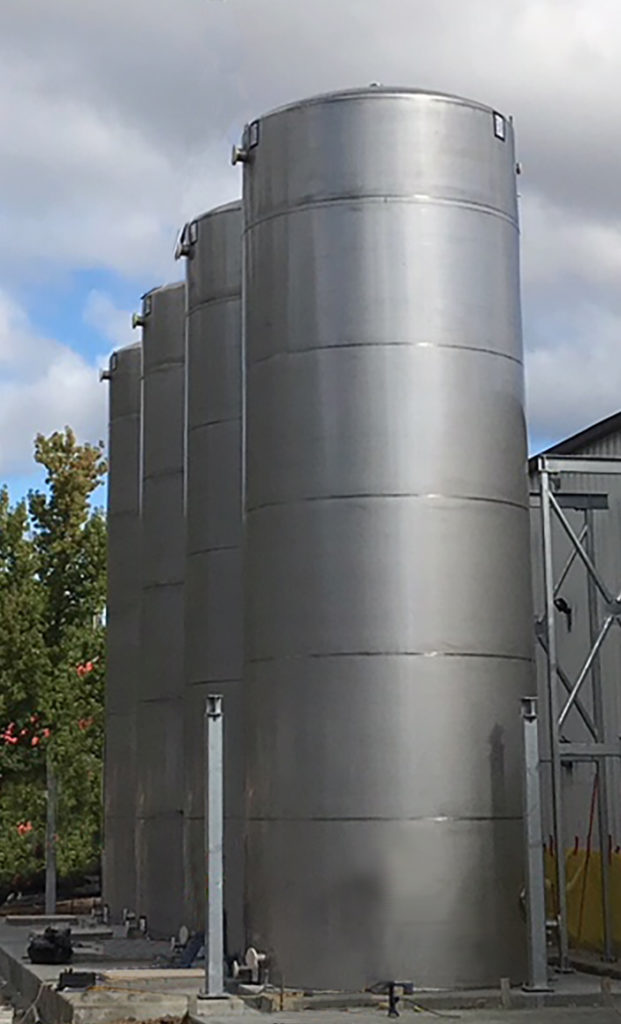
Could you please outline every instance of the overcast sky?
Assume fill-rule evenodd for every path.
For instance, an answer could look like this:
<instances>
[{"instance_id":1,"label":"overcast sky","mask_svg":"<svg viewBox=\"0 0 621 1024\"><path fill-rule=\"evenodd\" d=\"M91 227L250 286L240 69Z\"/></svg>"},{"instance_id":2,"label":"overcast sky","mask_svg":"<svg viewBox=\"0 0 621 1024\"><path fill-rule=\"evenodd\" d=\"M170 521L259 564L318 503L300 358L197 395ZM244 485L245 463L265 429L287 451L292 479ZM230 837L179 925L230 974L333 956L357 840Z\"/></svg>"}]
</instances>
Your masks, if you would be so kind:
<instances>
[{"instance_id":1,"label":"overcast sky","mask_svg":"<svg viewBox=\"0 0 621 1024\"><path fill-rule=\"evenodd\" d=\"M96 370L113 347L133 341L128 318L145 289L179 276L182 268L171 259L177 230L188 217L239 195L240 171L230 166L229 153L245 122L275 105L320 91L378 81L462 93L514 115L521 163L524 318L531 446L557 439L621 407L621 188L618 181L621 162L621 3L611 0L0 0L0 476L18 489L29 481L33 434L71 424L83 439L104 438L107 396Z\"/></svg>"}]
</instances>

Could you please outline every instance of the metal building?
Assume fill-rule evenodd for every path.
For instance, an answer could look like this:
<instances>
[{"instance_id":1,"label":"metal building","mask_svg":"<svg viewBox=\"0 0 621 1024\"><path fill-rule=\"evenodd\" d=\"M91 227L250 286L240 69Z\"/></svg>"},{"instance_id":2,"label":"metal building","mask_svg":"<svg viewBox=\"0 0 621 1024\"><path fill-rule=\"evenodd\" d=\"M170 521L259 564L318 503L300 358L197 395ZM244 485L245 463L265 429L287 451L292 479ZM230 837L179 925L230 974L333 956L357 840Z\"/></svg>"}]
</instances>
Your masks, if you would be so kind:
<instances>
[{"instance_id":1,"label":"metal building","mask_svg":"<svg viewBox=\"0 0 621 1024\"><path fill-rule=\"evenodd\" d=\"M141 540L139 508L140 472L141 348L139 344L120 349L111 356L108 370L101 376L110 381L109 412L108 540L105 727L103 896L110 909L111 920L119 922L124 908L133 907L135 902L135 796L136 780L135 735L137 690L140 671L139 634L140 630L141 580L140 550Z\"/></svg>"},{"instance_id":2,"label":"metal building","mask_svg":"<svg viewBox=\"0 0 621 1024\"><path fill-rule=\"evenodd\" d=\"M430 986L492 984L502 975L523 981L524 929L517 910L522 877L520 696L532 693L534 674L514 140L511 121L488 107L456 97L404 89L372 88L319 97L275 111L248 126L235 159L244 162L246 443L245 548L246 633L244 696L247 720L247 878L249 942L270 954L273 976L292 986L358 989L381 979L406 977Z\"/></svg>"},{"instance_id":3,"label":"metal building","mask_svg":"<svg viewBox=\"0 0 621 1024\"><path fill-rule=\"evenodd\" d=\"M538 645L537 659L541 750L546 766L542 775L549 878L555 861L557 874L566 875L565 897L553 910L561 916L561 956L567 957L568 942L598 949L610 958L621 949L621 891L615 881L621 870L621 741L621 637L618 599L621 594L621 414L617 414L563 441L530 460L533 579ZM541 498L542 468L547 468L552 507L548 520L551 595L546 596ZM550 678L555 679L554 694L550 694ZM553 779L556 757L558 780ZM551 696L556 706L553 718Z\"/></svg>"},{"instance_id":4,"label":"metal building","mask_svg":"<svg viewBox=\"0 0 621 1024\"><path fill-rule=\"evenodd\" d=\"M137 744L137 827L136 842L137 912L147 917L149 932L156 937L176 934L182 919L183 729L184 571L185 563L184 485L183 477L184 433L185 285L176 284L155 289L144 296L142 314L134 321L142 326L143 366L142 435L142 607Z\"/></svg>"},{"instance_id":5,"label":"metal building","mask_svg":"<svg viewBox=\"0 0 621 1024\"><path fill-rule=\"evenodd\" d=\"M203 926L205 893L204 834L204 770L203 711L207 694L222 694L225 713L225 906L229 952L244 951L243 916L243 756L242 715L241 465L241 206L240 202L212 210L184 227L177 254L187 256L187 448L186 459L187 537L185 641L186 646L184 832L185 923L194 929Z\"/></svg>"}]
</instances>

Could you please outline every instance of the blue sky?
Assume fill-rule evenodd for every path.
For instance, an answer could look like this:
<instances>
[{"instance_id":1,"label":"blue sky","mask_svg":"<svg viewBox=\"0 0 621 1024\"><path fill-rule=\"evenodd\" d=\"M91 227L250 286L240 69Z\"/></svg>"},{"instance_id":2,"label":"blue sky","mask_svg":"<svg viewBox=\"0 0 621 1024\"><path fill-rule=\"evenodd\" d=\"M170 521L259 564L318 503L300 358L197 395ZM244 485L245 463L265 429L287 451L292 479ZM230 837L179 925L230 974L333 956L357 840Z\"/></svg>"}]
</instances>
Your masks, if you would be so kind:
<instances>
[{"instance_id":1,"label":"blue sky","mask_svg":"<svg viewBox=\"0 0 621 1024\"><path fill-rule=\"evenodd\" d=\"M617 170L621 162L621 136L615 131L621 82L621 12L617 0L408 0L217 0L112 0L101 5L68 0L5 0L0 7L0 198L0 475L16 497L38 480L31 463L32 436L71 424L82 440L96 440L106 432L106 387L98 382L98 370L114 347L133 341L129 320L144 290L181 276L172 256L176 234L186 219L240 194L240 176L228 156L246 121L272 106L319 91L377 81L458 92L485 101L514 116L521 164L524 317L531 448L542 447L621 407L621 200Z\"/></svg>"},{"instance_id":2,"label":"blue sky","mask_svg":"<svg viewBox=\"0 0 621 1024\"><path fill-rule=\"evenodd\" d=\"M108 324L99 326L95 317L88 318L86 314L90 297L95 294L108 296L114 307L121 310L133 308L136 304L136 296L150 285L145 276L142 281L131 279L109 268L99 270L87 269L71 271L63 281L25 285L19 297L29 312L30 320L37 333L52 337L62 338L64 342L82 353L87 359L96 360L109 346Z\"/></svg>"}]
</instances>

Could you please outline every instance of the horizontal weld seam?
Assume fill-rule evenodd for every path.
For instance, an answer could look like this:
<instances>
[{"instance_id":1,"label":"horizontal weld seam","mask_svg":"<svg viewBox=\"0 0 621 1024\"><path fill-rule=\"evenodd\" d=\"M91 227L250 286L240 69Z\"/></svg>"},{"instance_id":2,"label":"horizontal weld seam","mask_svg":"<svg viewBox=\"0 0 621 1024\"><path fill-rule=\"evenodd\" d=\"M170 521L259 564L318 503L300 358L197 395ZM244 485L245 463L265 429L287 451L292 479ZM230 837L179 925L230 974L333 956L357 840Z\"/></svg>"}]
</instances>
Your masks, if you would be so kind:
<instances>
[{"instance_id":1,"label":"horizontal weld seam","mask_svg":"<svg viewBox=\"0 0 621 1024\"><path fill-rule=\"evenodd\" d=\"M432 493L398 492L387 492L378 494L370 493L361 493L346 495L307 496L305 497L264 503L257 505L248 505L246 509L246 515L273 508L277 508L324 502L395 499L436 500L467 502L479 504L488 504L505 506L515 508L530 513L530 505L511 500L464 495L447 495Z\"/></svg>"},{"instance_id":2,"label":"horizontal weld seam","mask_svg":"<svg viewBox=\"0 0 621 1024\"><path fill-rule=\"evenodd\" d=\"M303 201L291 206L279 207L245 224L243 234L247 235L254 229L267 222L300 212L334 206L350 206L354 204L383 205L395 204L452 207L475 212L500 219L519 231L519 222L518 218L496 207L471 200L421 194L404 195L379 194L356 195L358 194L331 196Z\"/></svg>"},{"instance_id":3,"label":"horizontal weld seam","mask_svg":"<svg viewBox=\"0 0 621 1024\"><path fill-rule=\"evenodd\" d=\"M183 809L159 812L153 812L149 814L144 814L138 813L135 819L139 822L143 822L156 821L161 818L175 818L183 816Z\"/></svg>"},{"instance_id":4,"label":"horizontal weld seam","mask_svg":"<svg viewBox=\"0 0 621 1024\"><path fill-rule=\"evenodd\" d=\"M223 677L215 677L203 678L195 680L189 680L187 685L186 694L188 689L195 687L210 685L215 683L220 684L242 684L243 681L241 676L230 677L227 676Z\"/></svg>"},{"instance_id":5,"label":"horizontal weld seam","mask_svg":"<svg viewBox=\"0 0 621 1024\"><path fill-rule=\"evenodd\" d=\"M358 651L317 653L309 652L299 654L250 658L245 659L247 664L263 664L281 662L327 659L333 659L368 657L402 657L447 658L479 659L517 661L522 663L531 664L534 660L533 656L486 652L451 652L429 651L387 651Z\"/></svg>"},{"instance_id":6,"label":"horizontal weld seam","mask_svg":"<svg viewBox=\"0 0 621 1024\"><path fill-rule=\"evenodd\" d=\"M186 310L186 318L190 319L193 314L197 311L203 310L211 306L219 305L237 301L241 302L241 289L237 290L202 300L193 305Z\"/></svg>"},{"instance_id":7,"label":"horizontal weld seam","mask_svg":"<svg viewBox=\"0 0 621 1024\"><path fill-rule=\"evenodd\" d=\"M208 554L213 552L226 551L234 551L241 550L242 546L241 541L240 543L232 545L212 546L188 550L187 555L190 558L196 555Z\"/></svg>"},{"instance_id":8,"label":"horizontal weld seam","mask_svg":"<svg viewBox=\"0 0 621 1024\"><path fill-rule=\"evenodd\" d=\"M171 587L176 587L183 588L184 584L184 580L182 579L177 580L162 582L151 581L143 583L141 587L142 590L156 590Z\"/></svg>"},{"instance_id":9,"label":"horizontal weld seam","mask_svg":"<svg viewBox=\"0 0 621 1024\"><path fill-rule=\"evenodd\" d=\"M250 822L295 823L313 822L318 823L349 823L382 822L393 823L404 822L417 822L435 824L462 822L468 823L521 822L521 815L499 815L447 816L442 815L434 816L330 816L284 817L258 816L248 816L246 820Z\"/></svg>"},{"instance_id":10,"label":"horizontal weld seam","mask_svg":"<svg viewBox=\"0 0 621 1024\"><path fill-rule=\"evenodd\" d=\"M183 353L181 356L143 368L142 379L143 381L147 380L151 375L166 371L172 368L183 367L185 362L185 357Z\"/></svg>"},{"instance_id":11,"label":"horizontal weld seam","mask_svg":"<svg viewBox=\"0 0 621 1024\"><path fill-rule=\"evenodd\" d=\"M181 692L175 696L167 696L139 697L137 700L137 704L150 704L148 705L157 704L181 704L183 701L183 692Z\"/></svg>"},{"instance_id":12,"label":"horizontal weld seam","mask_svg":"<svg viewBox=\"0 0 621 1024\"><path fill-rule=\"evenodd\" d=\"M140 401L138 397L136 407L133 411L115 415L110 417L110 425L112 428L118 424L123 424L127 421L140 421Z\"/></svg>"},{"instance_id":13,"label":"horizontal weld seam","mask_svg":"<svg viewBox=\"0 0 621 1024\"><path fill-rule=\"evenodd\" d=\"M260 118L259 123L262 124L310 107L320 107L341 104L361 104L391 102L395 99L400 100L422 100L426 103L458 107L479 112L489 117L493 115L494 109L485 104L457 95L431 90L384 86L372 86L367 88L363 87L355 87L326 94L320 94L297 101L286 103L274 109Z\"/></svg>"},{"instance_id":14,"label":"horizontal weld seam","mask_svg":"<svg viewBox=\"0 0 621 1024\"><path fill-rule=\"evenodd\" d=\"M270 354L253 360L248 360L248 368L251 369L255 366L279 358L297 356L323 351L338 351L351 349L390 348L424 348L440 350L461 351L481 354L504 359L516 364L520 367L523 366L523 359L509 354L491 349L475 346L451 344L441 345L435 343L402 341L404 342L350 342L313 346L301 349L287 350Z\"/></svg>"},{"instance_id":15,"label":"horizontal weld seam","mask_svg":"<svg viewBox=\"0 0 621 1024\"><path fill-rule=\"evenodd\" d=\"M241 414L236 415L219 419L205 421L200 423L188 424L188 432L190 433L206 429L212 426L236 422L241 423Z\"/></svg>"},{"instance_id":16,"label":"horizontal weld seam","mask_svg":"<svg viewBox=\"0 0 621 1024\"><path fill-rule=\"evenodd\" d=\"M156 479L161 479L169 477L183 477L183 465L180 464L179 468L148 473L149 474L143 474L142 479L144 482Z\"/></svg>"}]
</instances>

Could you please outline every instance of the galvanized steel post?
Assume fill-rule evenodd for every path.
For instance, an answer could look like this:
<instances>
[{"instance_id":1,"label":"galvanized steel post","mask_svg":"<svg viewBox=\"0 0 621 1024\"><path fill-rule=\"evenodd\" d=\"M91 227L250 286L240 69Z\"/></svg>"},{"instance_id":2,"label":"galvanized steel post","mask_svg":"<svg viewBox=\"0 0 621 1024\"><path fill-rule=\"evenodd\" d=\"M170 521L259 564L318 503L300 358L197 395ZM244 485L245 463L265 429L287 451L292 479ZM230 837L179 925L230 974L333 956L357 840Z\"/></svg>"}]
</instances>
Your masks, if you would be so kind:
<instances>
[{"instance_id":1,"label":"galvanized steel post","mask_svg":"<svg viewBox=\"0 0 621 1024\"><path fill-rule=\"evenodd\" d=\"M223 963L224 959L223 925L223 719L222 696L212 695L207 698L205 709L205 830L206 906L205 929L205 997L221 997L224 993Z\"/></svg>"},{"instance_id":2,"label":"galvanized steel post","mask_svg":"<svg viewBox=\"0 0 621 1024\"><path fill-rule=\"evenodd\" d=\"M605 961L611 962L615 960L613 945L613 933L611 911L611 885L609 855L609 808L608 765L606 757L602 757L596 763L596 770L598 774L598 818L601 870L603 934L603 956ZM606 718L604 708L600 659L597 655L592 662L591 675L593 702L593 714L599 742L604 745L607 740ZM587 571L587 599L590 643L594 649L599 631L598 600L598 590L592 573ZM593 509L586 509L584 513L586 530L585 545L587 555L592 564L596 564L595 538L594 533L595 521Z\"/></svg>"},{"instance_id":3,"label":"galvanized steel post","mask_svg":"<svg viewBox=\"0 0 621 1024\"><path fill-rule=\"evenodd\" d=\"M554 574L552 540L552 516L549 473L544 463L540 473L544 582L546 615L547 663L547 681L549 712L550 746L552 773L553 830L555 849L558 925L559 966L562 973L569 970L566 876L562 806L562 772L559 727L559 701L557 676L558 668L554 596Z\"/></svg>"},{"instance_id":4,"label":"galvanized steel post","mask_svg":"<svg viewBox=\"0 0 621 1024\"><path fill-rule=\"evenodd\" d=\"M526 882L526 906L528 937L528 979L525 988L531 991L549 991L548 976L546 933L545 883L541 800L541 788L537 704L537 698L523 698L521 704L524 751L524 823Z\"/></svg>"}]
</instances>

